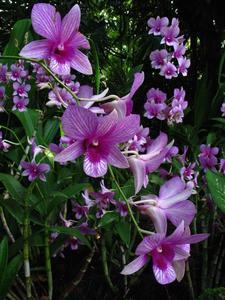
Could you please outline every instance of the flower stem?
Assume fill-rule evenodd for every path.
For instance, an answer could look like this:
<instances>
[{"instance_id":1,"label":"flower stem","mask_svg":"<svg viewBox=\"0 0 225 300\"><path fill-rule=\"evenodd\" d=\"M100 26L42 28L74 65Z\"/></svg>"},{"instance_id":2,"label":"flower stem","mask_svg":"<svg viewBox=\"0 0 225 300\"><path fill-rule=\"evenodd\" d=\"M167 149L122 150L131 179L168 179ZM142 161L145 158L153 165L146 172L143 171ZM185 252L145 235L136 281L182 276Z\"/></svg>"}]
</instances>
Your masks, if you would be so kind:
<instances>
[{"instance_id":1,"label":"flower stem","mask_svg":"<svg viewBox=\"0 0 225 300\"><path fill-rule=\"evenodd\" d=\"M138 232L142 239L143 237L141 229L137 223L135 218L134 216L128 200L126 196L120 186L116 179L111 166L109 166L109 170L113 181L115 182L116 186L124 201L125 201L128 208L129 213L134 224L137 229Z\"/></svg>"},{"instance_id":2,"label":"flower stem","mask_svg":"<svg viewBox=\"0 0 225 300\"><path fill-rule=\"evenodd\" d=\"M4 228L11 241L14 243L15 241L14 237L9 228L4 214L3 208L0 206L0 217Z\"/></svg>"},{"instance_id":3,"label":"flower stem","mask_svg":"<svg viewBox=\"0 0 225 300\"><path fill-rule=\"evenodd\" d=\"M30 230L29 225L30 227L29 208L29 198L32 192L35 182L32 182L28 188L25 196L24 203L24 207L25 213L24 217L23 240L23 255L24 265L24 269L26 284L26 288L27 300L31 300L32 299L31 286L30 264L29 257L30 251L29 242Z\"/></svg>"},{"instance_id":4,"label":"flower stem","mask_svg":"<svg viewBox=\"0 0 225 300\"><path fill-rule=\"evenodd\" d=\"M46 220L45 223L45 230L44 239L45 257L45 264L47 276L48 282L48 299L51 300L52 300L53 292L53 280L52 276L51 259L50 253L49 240L49 233L48 224L48 220Z\"/></svg>"}]
</instances>

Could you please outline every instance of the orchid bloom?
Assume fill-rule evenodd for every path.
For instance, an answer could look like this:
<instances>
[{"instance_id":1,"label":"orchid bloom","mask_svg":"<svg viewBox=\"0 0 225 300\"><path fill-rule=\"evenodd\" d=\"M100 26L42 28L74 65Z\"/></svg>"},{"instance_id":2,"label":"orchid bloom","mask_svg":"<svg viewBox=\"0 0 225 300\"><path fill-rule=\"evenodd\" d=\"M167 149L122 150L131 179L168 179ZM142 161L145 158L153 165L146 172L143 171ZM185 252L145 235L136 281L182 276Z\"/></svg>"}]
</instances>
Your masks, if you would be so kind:
<instances>
[{"instance_id":1,"label":"orchid bloom","mask_svg":"<svg viewBox=\"0 0 225 300\"><path fill-rule=\"evenodd\" d=\"M192 193L193 189L185 186L187 185L178 176L169 180L162 185L159 192L159 196L152 195L148 195L141 197L141 200L134 203L142 213L149 216L152 220L154 224L155 228L157 232L165 232L167 227L167 218L173 223L173 225L178 226L183 219L185 226L189 226L193 219L196 212L196 209L194 205L191 201L187 200Z\"/></svg>"},{"instance_id":2,"label":"orchid bloom","mask_svg":"<svg viewBox=\"0 0 225 300\"><path fill-rule=\"evenodd\" d=\"M190 235L189 229L184 227L184 222L181 222L174 232L169 236L167 238L165 233L156 233L150 236L146 236L143 240L138 246L135 253L138 257L131 262L122 270L121 274L125 275L129 275L136 272L144 266L148 261L150 256L152 257L153 265L153 272L156 279L162 285L170 283L176 280L181 281L184 275L185 271L185 262L190 255L190 244L197 243L204 240L208 237L208 234L198 234Z\"/></svg>"},{"instance_id":3,"label":"orchid bloom","mask_svg":"<svg viewBox=\"0 0 225 300\"><path fill-rule=\"evenodd\" d=\"M167 153L172 146L173 142L167 145L167 143L168 139L166 134L164 133L160 133L160 135L148 146L146 154L138 155L133 155L128 158L129 163L131 170L132 171L134 175L135 187L135 193L137 193L141 190L142 186L146 187L148 183L148 174L153 172L157 170L160 165L164 160Z\"/></svg>"},{"instance_id":4,"label":"orchid bloom","mask_svg":"<svg viewBox=\"0 0 225 300\"><path fill-rule=\"evenodd\" d=\"M43 181L46 181L45 173L47 173L50 171L50 167L49 165L44 163L38 164L34 162L29 162L23 161L20 163L21 167L25 170L22 172L22 176L28 176L28 180L31 182L38 178Z\"/></svg>"},{"instance_id":5,"label":"orchid bloom","mask_svg":"<svg viewBox=\"0 0 225 300\"><path fill-rule=\"evenodd\" d=\"M132 99L134 95L139 88L142 84L144 80L144 72L139 72L141 73L135 73L134 75L134 79L130 92L125 96L117 100L112 101L107 103L102 104L101 107L106 111L104 112L108 113L114 110L114 108L117 112L120 119L125 118L123 117L128 116L131 114L133 107L133 103Z\"/></svg>"},{"instance_id":6,"label":"orchid bloom","mask_svg":"<svg viewBox=\"0 0 225 300\"><path fill-rule=\"evenodd\" d=\"M82 155L83 153L85 155L84 164L84 172L88 175L94 177L100 177L105 175L107 171L107 165L109 164L119 168L128 168L129 166L127 159L121 152L118 147L119 144L127 141L133 137L138 130L140 125L140 117L137 115L131 115L120 120L116 111L115 110L107 116L98 116L89 110L75 105L70 105L63 114L62 121L62 126L65 134L76 141L55 156L55 160L61 163L73 160Z\"/></svg>"},{"instance_id":7,"label":"orchid bloom","mask_svg":"<svg viewBox=\"0 0 225 300\"><path fill-rule=\"evenodd\" d=\"M35 32L45 38L41 40L33 41L21 49L20 55L27 58L42 59L48 59L50 62L50 69L55 73L59 75L66 75L70 73L70 67L81 73L89 75L92 74L92 68L87 56L82 53L79 49L81 48L85 49L89 49L90 47L89 43L85 36L79 32L80 20L80 7L75 4L62 20L60 15L52 5L43 3L39 3L34 5L32 10L31 17L33 28Z\"/></svg>"}]
</instances>

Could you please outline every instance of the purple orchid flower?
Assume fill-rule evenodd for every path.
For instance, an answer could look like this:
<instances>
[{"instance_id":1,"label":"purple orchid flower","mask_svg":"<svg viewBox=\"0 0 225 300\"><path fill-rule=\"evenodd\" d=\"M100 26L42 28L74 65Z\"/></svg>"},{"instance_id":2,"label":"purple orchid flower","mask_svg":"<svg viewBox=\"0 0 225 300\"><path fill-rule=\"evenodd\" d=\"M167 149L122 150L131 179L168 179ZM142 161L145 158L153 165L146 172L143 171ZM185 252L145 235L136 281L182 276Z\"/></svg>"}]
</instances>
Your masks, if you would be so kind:
<instances>
[{"instance_id":1,"label":"purple orchid flower","mask_svg":"<svg viewBox=\"0 0 225 300\"><path fill-rule=\"evenodd\" d=\"M144 105L144 107L146 111L144 115L146 117L149 119L157 118L157 119L161 120L165 120L166 118L166 113L165 113L167 106L165 103L156 103L153 101L147 101Z\"/></svg>"},{"instance_id":2,"label":"purple orchid flower","mask_svg":"<svg viewBox=\"0 0 225 300\"><path fill-rule=\"evenodd\" d=\"M56 86L52 91L50 91L48 96L49 100L46 104L47 106L51 106L49 107L56 105L54 106L61 107L62 105L67 106L69 106L67 105L75 102L75 99L74 101L73 97L66 89L62 88Z\"/></svg>"},{"instance_id":3,"label":"purple orchid flower","mask_svg":"<svg viewBox=\"0 0 225 300\"><path fill-rule=\"evenodd\" d=\"M85 222L79 225L79 229L81 233L81 234L86 235L96 235L96 230L92 229L93 228L90 228L87 222Z\"/></svg>"},{"instance_id":4,"label":"purple orchid flower","mask_svg":"<svg viewBox=\"0 0 225 300\"><path fill-rule=\"evenodd\" d=\"M149 141L150 137L148 137L149 133L149 128L143 128L141 125L138 131L131 140L129 140L126 146L126 149L124 150L130 151L143 152L146 150L147 142Z\"/></svg>"},{"instance_id":5,"label":"purple orchid flower","mask_svg":"<svg viewBox=\"0 0 225 300\"><path fill-rule=\"evenodd\" d=\"M22 161L20 165L21 165L23 169L26 169L22 172L22 176L28 176L28 180L32 182L33 181L38 178L43 181L46 181L45 173L49 172L50 170L50 169L49 165L44 163L38 164L34 162L28 163L30 162Z\"/></svg>"},{"instance_id":6,"label":"purple orchid flower","mask_svg":"<svg viewBox=\"0 0 225 300\"><path fill-rule=\"evenodd\" d=\"M166 93L162 92L164 91L159 90L159 88L155 89L156 88L152 88L147 92L146 96L147 94L147 101L152 101L153 99L155 103L164 103L167 97Z\"/></svg>"},{"instance_id":7,"label":"purple orchid flower","mask_svg":"<svg viewBox=\"0 0 225 300\"><path fill-rule=\"evenodd\" d=\"M28 92L30 91L31 87L31 85L29 84L21 83L21 84L17 82L14 82L13 85L14 92L13 93L14 96L19 95L17 96L24 97L28 97Z\"/></svg>"},{"instance_id":8,"label":"purple orchid flower","mask_svg":"<svg viewBox=\"0 0 225 300\"><path fill-rule=\"evenodd\" d=\"M190 255L190 244L197 243L206 239L210 235L206 234L198 234L190 235L189 229L185 229L183 221L171 235L167 237L165 233L157 233L150 236L146 236L143 240L138 246L135 253L138 257L126 266L124 268L120 274L129 275L134 273L141 269L148 261L151 255L153 262L153 272L156 279L162 285L170 283L176 280L181 281L184 275L185 271L185 262Z\"/></svg>"},{"instance_id":9,"label":"purple orchid flower","mask_svg":"<svg viewBox=\"0 0 225 300\"><path fill-rule=\"evenodd\" d=\"M179 67L178 68L178 73L180 73L184 76L187 76L187 70L190 66L190 59L184 58L186 57L180 57L182 58L178 58Z\"/></svg>"},{"instance_id":10,"label":"purple orchid flower","mask_svg":"<svg viewBox=\"0 0 225 300\"><path fill-rule=\"evenodd\" d=\"M21 98L17 96L14 96L13 99L14 106L12 108L13 111L18 110L19 112L23 112L27 110L27 106L29 102L29 99L27 98L21 97Z\"/></svg>"},{"instance_id":11,"label":"purple orchid flower","mask_svg":"<svg viewBox=\"0 0 225 300\"><path fill-rule=\"evenodd\" d=\"M177 70L176 66L172 63L170 62L168 62L161 67L160 75L165 77L167 79L173 79L171 78L176 77L178 76L177 74Z\"/></svg>"},{"instance_id":12,"label":"purple orchid flower","mask_svg":"<svg viewBox=\"0 0 225 300\"><path fill-rule=\"evenodd\" d=\"M105 111L107 113L111 112L115 109L117 112L120 119L125 118L123 117L128 116L131 114L133 107L133 103L132 99L134 95L144 81L144 72L139 72L141 73L135 73L134 76L134 80L131 88L129 93L118 100L115 100L101 105L101 106Z\"/></svg>"},{"instance_id":13,"label":"purple orchid flower","mask_svg":"<svg viewBox=\"0 0 225 300\"><path fill-rule=\"evenodd\" d=\"M175 44L174 47L173 57L177 59L180 58L182 58L183 54L184 55L186 51L186 47L182 44Z\"/></svg>"},{"instance_id":14,"label":"purple orchid flower","mask_svg":"<svg viewBox=\"0 0 225 300\"><path fill-rule=\"evenodd\" d=\"M55 161L62 162L70 161L75 159L85 153L84 166L84 172L88 175L94 177L100 177L105 175L107 171L107 165L110 164L119 168L128 168L129 166L126 157L119 151L118 144L125 142L132 138L138 130L140 125L140 117L137 115L131 115L120 120L119 121L117 112L115 111L106 116L97 116L92 112L85 108L74 105L70 105L63 114L62 121L63 130L67 136L76 140L74 143L55 156Z\"/></svg>"},{"instance_id":15,"label":"purple orchid flower","mask_svg":"<svg viewBox=\"0 0 225 300\"><path fill-rule=\"evenodd\" d=\"M168 57L168 53L166 49L158 50L158 49L156 50L151 52L150 55L151 64L152 68L157 69L161 69L161 68L167 61Z\"/></svg>"},{"instance_id":16,"label":"purple orchid flower","mask_svg":"<svg viewBox=\"0 0 225 300\"><path fill-rule=\"evenodd\" d=\"M181 123L183 122L184 114L183 109L181 105L177 105L177 106L172 107L169 112L168 114L168 118L167 121L169 125L173 124L174 122L177 123Z\"/></svg>"},{"instance_id":17,"label":"purple orchid flower","mask_svg":"<svg viewBox=\"0 0 225 300\"><path fill-rule=\"evenodd\" d=\"M168 163L172 163L172 158L176 156L177 155L179 151L178 147L174 146L172 146L167 153L165 157L165 159Z\"/></svg>"},{"instance_id":18,"label":"purple orchid flower","mask_svg":"<svg viewBox=\"0 0 225 300\"><path fill-rule=\"evenodd\" d=\"M116 211L119 213L121 217L126 217L128 215L128 211L127 204L123 201L113 201L113 202L111 201L115 206L116 207Z\"/></svg>"},{"instance_id":19,"label":"purple orchid flower","mask_svg":"<svg viewBox=\"0 0 225 300\"><path fill-rule=\"evenodd\" d=\"M135 193L137 193L141 190L142 186L146 187L148 183L148 174L153 172L157 170L160 165L164 160L167 153L172 146L173 142L167 145L167 143L168 139L166 134L164 133L160 133L160 135L148 146L146 154L139 155L137 156L133 155L128 158L129 163L132 173L133 171L135 186Z\"/></svg>"},{"instance_id":20,"label":"purple orchid flower","mask_svg":"<svg viewBox=\"0 0 225 300\"><path fill-rule=\"evenodd\" d=\"M172 25L170 27L166 27L162 28L161 32L163 36L162 41L161 39L161 44L165 44L169 46L173 46L180 42L178 40L178 36L180 32L180 30L178 24L178 20L174 18L172 20Z\"/></svg>"},{"instance_id":21,"label":"purple orchid flower","mask_svg":"<svg viewBox=\"0 0 225 300\"><path fill-rule=\"evenodd\" d=\"M20 67L16 64L14 64L10 66L11 71L10 78L12 81L16 81L21 82L22 78L25 78L27 75L27 71L24 70L23 67Z\"/></svg>"},{"instance_id":22,"label":"purple orchid flower","mask_svg":"<svg viewBox=\"0 0 225 300\"><path fill-rule=\"evenodd\" d=\"M187 199L191 196L193 189L185 186L187 185L182 181L180 177L174 177L166 182L162 185L159 192L159 196L152 195L148 195L141 197L141 200L134 203L142 213L149 216L152 220L154 224L156 231L161 233L166 232L167 226L167 219L169 219L173 225L178 226L183 219L185 227L190 225L196 213L196 209L193 203Z\"/></svg>"},{"instance_id":23,"label":"purple orchid flower","mask_svg":"<svg viewBox=\"0 0 225 300\"><path fill-rule=\"evenodd\" d=\"M87 39L79 32L80 20L80 7L75 4L62 20L60 14L56 11L55 7L49 4L40 3L33 6L31 16L33 28L36 33L45 38L44 40L33 41L27 45L21 50L20 55L28 58L45 59L50 59L50 69L57 74L62 75L70 74L70 68L72 68L83 74L92 75L92 68L87 56L82 53L79 48L87 49L91 48Z\"/></svg>"},{"instance_id":24,"label":"purple orchid flower","mask_svg":"<svg viewBox=\"0 0 225 300\"><path fill-rule=\"evenodd\" d=\"M219 171L225 175L225 159L220 159L220 166Z\"/></svg>"},{"instance_id":25,"label":"purple orchid flower","mask_svg":"<svg viewBox=\"0 0 225 300\"><path fill-rule=\"evenodd\" d=\"M2 152L7 152L9 148L11 145L8 143L4 141L2 131L0 131L0 150L4 151Z\"/></svg>"},{"instance_id":26,"label":"purple orchid flower","mask_svg":"<svg viewBox=\"0 0 225 300\"><path fill-rule=\"evenodd\" d=\"M216 155L218 154L219 150L219 148L217 147L211 147L210 145L206 145L202 144L200 147L200 151L201 153L199 155L199 160L203 169L215 169L215 165L217 164L217 159Z\"/></svg>"},{"instance_id":27,"label":"purple orchid flower","mask_svg":"<svg viewBox=\"0 0 225 300\"><path fill-rule=\"evenodd\" d=\"M109 189L105 187L104 181L101 181L100 186L101 186L101 190L98 192L91 192L90 194L95 200L95 202L97 206L100 211L103 211L108 208L109 204L114 201L113 198L115 194L115 193L110 190Z\"/></svg>"},{"instance_id":28,"label":"purple orchid flower","mask_svg":"<svg viewBox=\"0 0 225 300\"><path fill-rule=\"evenodd\" d=\"M152 17L149 19L147 23L150 28L149 32L147 33L152 34L154 34L156 36L161 34L162 29L167 27L169 23L169 21L167 17L162 17L161 19L158 15L157 18L152 18Z\"/></svg>"}]
</instances>

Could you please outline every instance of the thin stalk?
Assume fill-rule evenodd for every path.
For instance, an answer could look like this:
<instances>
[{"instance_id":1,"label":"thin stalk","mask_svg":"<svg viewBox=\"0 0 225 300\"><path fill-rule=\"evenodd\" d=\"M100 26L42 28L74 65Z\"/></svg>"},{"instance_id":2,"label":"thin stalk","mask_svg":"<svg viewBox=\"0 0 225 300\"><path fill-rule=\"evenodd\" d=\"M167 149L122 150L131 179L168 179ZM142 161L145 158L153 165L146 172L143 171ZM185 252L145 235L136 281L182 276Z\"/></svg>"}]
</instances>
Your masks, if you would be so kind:
<instances>
[{"instance_id":1,"label":"thin stalk","mask_svg":"<svg viewBox=\"0 0 225 300\"><path fill-rule=\"evenodd\" d=\"M112 179L115 183L119 192L121 195L124 201L125 201L128 208L129 213L134 224L137 229L138 232L141 237L142 239L143 237L143 236L140 228L136 221L135 217L134 216L128 200L124 193L123 192L119 184L116 179L112 169L110 165L109 168L109 169Z\"/></svg>"},{"instance_id":2,"label":"thin stalk","mask_svg":"<svg viewBox=\"0 0 225 300\"><path fill-rule=\"evenodd\" d=\"M81 268L75 279L72 280L65 289L59 299L66 299L71 293L79 284L83 278L85 274L87 271L88 267L90 264L94 256L96 249L96 245L94 245L90 253L85 260L84 264Z\"/></svg>"},{"instance_id":3,"label":"thin stalk","mask_svg":"<svg viewBox=\"0 0 225 300\"><path fill-rule=\"evenodd\" d=\"M15 240L14 237L9 228L5 217L4 212L2 207L0 207L0 217L4 228L6 232L9 237L9 238L14 244Z\"/></svg>"},{"instance_id":4,"label":"thin stalk","mask_svg":"<svg viewBox=\"0 0 225 300\"><path fill-rule=\"evenodd\" d=\"M104 274L106 278L106 280L109 286L113 293L116 293L117 292L117 288L115 287L114 286L111 280L108 268L107 258L107 254L106 249L105 242L104 238L102 238L101 243L102 260L103 266Z\"/></svg>"},{"instance_id":5,"label":"thin stalk","mask_svg":"<svg viewBox=\"0 0 225 300\"><path fill-rule=\"evenodd\" d=\"M48 222L46 219L45 224L45 230L44 239L45 257L45 263L47 276L48 282L48 299L51 300L52 300L53 292L53 280L52 276L51 259L50 253L49 240L49 235Z\"/></svg>"},{"instance_id":6,"label":"thin stalk","mask_svg":"<svg viewBox=\"0 0 225 300\"><path fill-rule=\"evenodd\" d=\"M31 300L32 299L31 286L30 264L29 258L30 254L29 240L30 236L30 229L29 206L29 198L35 183L36 182L32 182L28 188L27 192L25 196L24 203L24 211L25 209L23 232L23 255L24 265L24 269L26 284L26 290L27 300Z\"/></svg>"},{"instance_id":7,"label":"thin stalk","mask_svg":"<svg viewBox=\"0 0 225 300\"><path fill-rule=\"evenodd\" d=\"M210 269L209 287L212 288L213 286L214 281L216 273L217 268L220 255L220 254L223 244L224 239L223 234L220 239L219 244L217 248L213 257Z\"/></svg>"},{"instance_id":8,"label":"thin stalk","mask_svg":"<svg viewBox=\"0 0 225 300\"><path fill-rule=\"evenodd\" d=\"M188 283L189 288L190 292L191 299L194 300L195 298L194 288L193 285L191 276L189 263L187 260L186 267L186 272Z\"/></svg>"},{"instance_id":9,"label":"thin stalk","mask_svg":"<svg viewBox=\"0 0 225 300\"><path fill-rule=\"evenodd\" d=\"M215 286L218 287L220 282L221 277L222 269L223 264L225 255L225 248L223 248L222 251L218 264L217 272L215 280Z\"/></svg>"}]
</instances>

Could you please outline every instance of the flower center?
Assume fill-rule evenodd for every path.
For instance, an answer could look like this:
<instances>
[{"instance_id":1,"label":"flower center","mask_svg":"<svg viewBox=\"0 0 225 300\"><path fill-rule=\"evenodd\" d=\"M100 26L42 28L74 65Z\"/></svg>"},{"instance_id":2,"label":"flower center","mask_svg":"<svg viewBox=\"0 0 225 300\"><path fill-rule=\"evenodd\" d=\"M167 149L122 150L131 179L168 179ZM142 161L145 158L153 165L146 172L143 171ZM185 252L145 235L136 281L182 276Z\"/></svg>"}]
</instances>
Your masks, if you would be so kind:
<instances>
[{"instance_id":1,"label":"flower center","mask_svg":"<svg viewBox=\"0 0 225 300\"><path fill-rule=\"evenodd\" d=\"M162 247L160 246L156 248L156 249L158 253L162 253L163 251Z\"/></svg>"},{"instance_id":2,"label":"flower center","mask_svg":"<svg viewBox=\"0 0 225 300\"><path fill-rule=\"evenodd\" d=\"M97 139L93 139L92 144L93 146L97 147L99 145L99 141Z\"/></svg>"},{"instance_id":3,"label":"flower center","mask_svg":"<svg viewBox=\"0 0 225 300\"><path fill-rule=\"evenodd\" d=\"M59 51L63 51L64 50L64 46L61 42L61 44L59 44L57 48Z\"/></svg>"}]
</instances>

